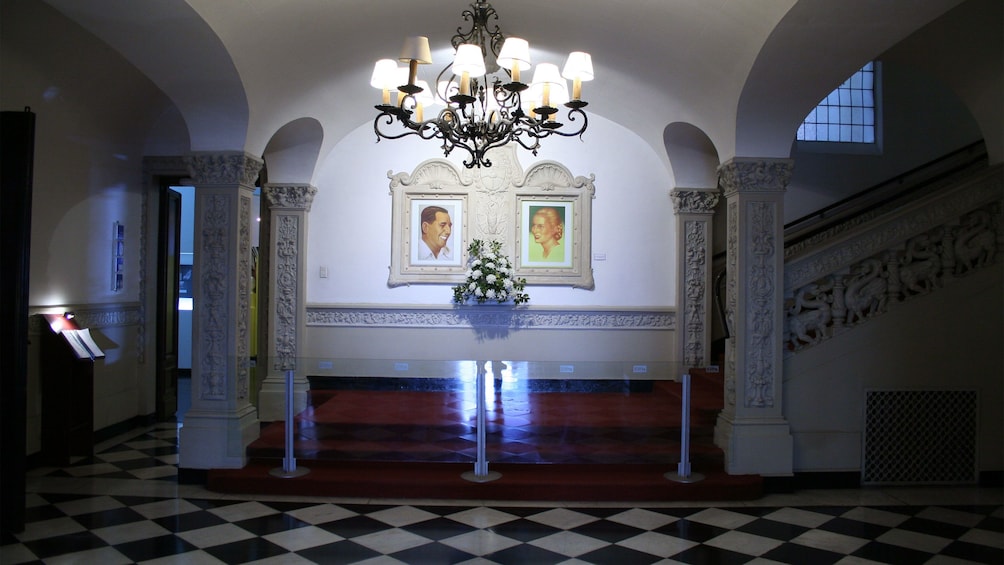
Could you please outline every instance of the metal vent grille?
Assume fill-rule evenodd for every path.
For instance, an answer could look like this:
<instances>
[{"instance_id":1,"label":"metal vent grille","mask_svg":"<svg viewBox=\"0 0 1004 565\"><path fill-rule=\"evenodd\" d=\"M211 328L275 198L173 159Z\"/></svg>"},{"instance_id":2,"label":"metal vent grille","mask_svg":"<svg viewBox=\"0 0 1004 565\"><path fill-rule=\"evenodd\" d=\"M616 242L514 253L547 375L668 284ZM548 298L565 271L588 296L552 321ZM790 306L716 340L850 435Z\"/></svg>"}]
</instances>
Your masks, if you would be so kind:
<instances>
[{"instance_id":1,"label":"metal vent grille","mask_svg":"<svg viewBox=\"0 0 1004 565\"><path fill-rule=\"evenodd\" d=\"M975 483L977 476L976 458L978 394L973 390L874 390L865 392L864 463L862 470L862 484L930 484Z\"/></svg>"}]
</instances>

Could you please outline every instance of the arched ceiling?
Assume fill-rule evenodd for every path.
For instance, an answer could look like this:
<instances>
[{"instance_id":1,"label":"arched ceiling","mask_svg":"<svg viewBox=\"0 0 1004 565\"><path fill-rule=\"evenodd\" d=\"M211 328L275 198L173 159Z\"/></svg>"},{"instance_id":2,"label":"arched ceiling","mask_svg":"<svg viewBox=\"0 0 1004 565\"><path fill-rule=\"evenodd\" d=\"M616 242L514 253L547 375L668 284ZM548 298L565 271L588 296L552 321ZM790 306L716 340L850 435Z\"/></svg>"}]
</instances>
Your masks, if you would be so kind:
<instances>
[{"instance_id":1,"label":"arched ceiling","mask_svg":"<svg viewBox=\"0 0 1004 565\"><path fill-rule=\"evenodd\" d=\"M810 107L853 70L961 1L957 0L755 0L550 0L499 0L494 3L503 33L529 39L534 62L551 61L560 65L569 50L592 52L597 79L584 85L583 97L590 102L589 111L613 120L639 135L665 156L664 128L673 123L691 124L706 135L723 161L735 156L764 156L787 150L795 128ZM437 62L422 72L432 78L448 61L449 39L459 26L466 26L460 13L470 5L466 0L186 0L45 0L118 50L175 101L189 125L194 150L245 150L259 156L279 128L304 117L318 120L324 133L321 156L350 131L372 120L379 93L367 85L374 60L396 56L406 35L429 35Z\"/></svg>"}]
</instances>

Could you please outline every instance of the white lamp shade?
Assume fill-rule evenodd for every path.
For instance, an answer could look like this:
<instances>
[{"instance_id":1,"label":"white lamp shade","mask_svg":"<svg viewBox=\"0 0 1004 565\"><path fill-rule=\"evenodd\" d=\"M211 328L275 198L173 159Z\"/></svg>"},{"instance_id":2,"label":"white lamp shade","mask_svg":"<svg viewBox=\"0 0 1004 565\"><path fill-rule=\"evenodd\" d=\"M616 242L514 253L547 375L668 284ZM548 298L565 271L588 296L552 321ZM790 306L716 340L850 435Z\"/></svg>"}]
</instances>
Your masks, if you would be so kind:
<instances>
[{"instance_id":1,"label":"white lamp shade","mask_svg":"<svg viewBox=\"0 0 1004 565\"><path fill-rule=\"evenodd\" d=\"M405 39L399 59L402 62L410 62L412 59L421 64L428 64L432 63L431 53L428 38L423 36L410 36Z\"/></svg>"},{"instance_id":2,"label":"white lamp shade","mask_svg":"<svg viewBox=\"0 0 1004 565\"><path fill-rule=\"evenodd\" d=\"M400 83L398 82L399 78L397 73L398 63L391 59L381 59L376 62L374 68L370 84L375 88L383 90L395 90Z\"/></svg>"},{"instance_id":3,"label":"white lamp shade","mask_svg":"<svg viewBox=\"0 0 1004 565\"><path fill-rule=\"evenodd\" d=\"M567 79L573 80L577 79L583 82L593 80L594 76L592 63L590 54L583 52L573 52L569 54L562 72L562 76Z\"/></svg>"},{"instance_id":4,"label":"white lamp shade","mask_svg":"<svg viewBox=\"0 0 1004 565\"><path fill-rule=\"evenodd\" d=\"M534 87L541 86L545 83L549 83L555 87L566 84L560 73L556 65L549 63L540 63L535 67L532 84Z\"/></svg>"},{"instance_id":5,"label":"white lamp shade","mask_svg":"<svg viewBox=\"0 0 1004 565\"><path fill-rule=\"evenodd\" d=\"M511 69L515 63L520 70L528 70L531 66L531 62L528 43L525 39L511 37L506 39L497 58L498 63L502 68Z\"/></svg>"},{"instance_id":6,"label":"white lamp shade","mask_svg":"<svg viewBox=\"0 0 1004 565\"><path fill-rule=\"evenodd\" d=\"M524 111L542 106L543 104L543 82L536 82L523 94L522 99ZM555 106L563 104L569 101L569 93L566 81L562 80L560 82L554 83L550 83L549 106Z\"/></svg>"},{"instance_id":7,"label":"white lamp shade","mask_svg":"<svg viewBox=\"0 0 1004 565\"><path fill-rule=\"evenodd\" d=\"M486 74L486 69L482 52L480 46L472 44L462 44L457 47L457 51L453 63L453 74L460 75L465 72L471 77L478 77Z\"/></svg>"},{"instance_id":8,"label":"white lamp shade","mask_svg":"<svg viewBox=\"0 0 1004 565\"><path fill-rule=\"evenodd\" d=\"M394 72L395 76L393 81L394 85L391 89L399 90L399 86L407 85L409 82L409 67L396 67Z\"/></svg>"}]
</instances>

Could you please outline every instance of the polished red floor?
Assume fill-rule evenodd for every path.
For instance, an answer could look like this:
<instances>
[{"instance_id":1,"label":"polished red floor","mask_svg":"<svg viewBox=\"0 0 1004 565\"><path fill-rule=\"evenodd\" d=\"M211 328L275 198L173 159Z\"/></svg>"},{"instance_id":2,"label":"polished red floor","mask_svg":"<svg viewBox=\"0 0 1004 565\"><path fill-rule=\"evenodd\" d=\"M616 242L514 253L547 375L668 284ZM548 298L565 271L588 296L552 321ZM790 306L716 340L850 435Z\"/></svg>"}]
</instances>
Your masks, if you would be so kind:
<instances>
[{"instance_id":1,"label":"polished red floor","mask_svg":"<svg viewBox=\"0 0 1004 565\"><path fill-rule=\"evenodd\" d=\"M360 390L351 386L333 390L311 390L308 409L296 417L294 431L294 463L305 476L282 477L289 461L285 456L285 427L283 421L264 425L260 438L248 447L249 463L242 469L210 469L206 484L211 490L230 493L258 493L341 497L510 500L618 501L751 500L763 494L760 476L728 475L724 470L724 456L712 441L715 420L722 405L722 375L693 374L690 460L693 474L680 481L680 433L681 383L672 382L610 383L613 387L569 386L569 381L535 382L530 389L493 380L486 391L486 463L500 478L487 482L468 480L472 471L477 475L477 397L468 383L448 381L439 391L410 381L392 381L394 390Z\"/></svg>"},{"instance_id":2,"label":"polished red floor","mask_svg":"<svg viewBox=\"0 0 1004 565\"><path fill-rule=\"evenodd\" d=\"M486 449L488 459L494 463L613 464L675 464L680 460L681 418L681 383L668 381L650 381L612 392L539 391L488 379L486 394ZM308 409L296 418L294 433L295 456L300 459L338 461L473 462L477 455L477 398L473 388L462 385L439 391L407 390L312 390ZM696 466L704 458L719 459L721 452L710 443L717 410L721 407L721 381L715 376L694 376L691 395L691 456ZM285 433L282 422L265 427L259 440L250 445L251 457L281 457Z\"/></svg>"}]
</instances>

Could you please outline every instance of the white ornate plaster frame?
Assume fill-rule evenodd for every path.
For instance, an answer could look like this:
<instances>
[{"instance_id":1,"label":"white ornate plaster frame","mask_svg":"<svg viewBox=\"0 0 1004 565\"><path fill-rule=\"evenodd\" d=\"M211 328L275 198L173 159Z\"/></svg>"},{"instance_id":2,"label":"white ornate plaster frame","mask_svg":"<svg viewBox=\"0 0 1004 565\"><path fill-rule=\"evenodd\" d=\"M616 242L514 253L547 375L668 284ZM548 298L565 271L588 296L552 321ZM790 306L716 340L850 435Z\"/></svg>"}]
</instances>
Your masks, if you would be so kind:
<instances>
[{"instance_id":1,"label":"white ornate plaster frame","mask_svg":"<svg viewBox=\"0 0 1004 565\"><path fill-rule=\"evenodd\" d=\"M592 177L573 177L565 167L556 162L545 161L531 166L514 192L514 215L516 219L515 247L516 251L515 269L518 277L526 278L528 284L547 285L567 285L577 288L591 289L595 287L591 264L591 206L595 190ZM553 207L563 212L565 227L565 257L551 261L532 260L529 252L534 243L529 229L534 211L543 207Z\"/></svg>"},{"instance_id":2,"label":"white ornate plaster frame","mask_svg":"<svg viewBox=\"0 0 1004 565\"><path fill-rule=\"evenodd\" d=\"M414 283L454 283L462 281L466 270L465 251L468 245L467 224L468 195L463 192L427 192L419 188L415 190L402 190L394 195L394 202L392 238L392 256L388 285L392 287ZM451 258L437 261L423 260L418 257L418 243L421 239L421 210L430 205L437 205L447 210L450 214L453 226L449 244Z\"/></svg>"},{"instance_id":3,"label":"white ornate plaster frame","mask_svg":"<svg viewBox=\"0 0 1004 565\"><path fill-rule=\"evenodd\" d=\"M588 223L584 221L584 207L582 194L567 195L553 194L516 194L515 211L518 227L515 238L517 253L515 264L516 275L527 279L528 284L549 284L560 285L567 284L574 287L592 289L594 286L591 267L589 262L590 252ZM531 253L531 247L537 245L530 230L535 212L542 208L554 208L564 219L564 256L546 259L534 259Z\"/></svg>"},{"instance_id":4,"label":"white ornate plaster frame","mask_svg":"<svg viewBox=\"0 0 1004 565\"><path fill-rule=\"evenodd\" d=\"M594 289L591 261L591 208L594 192L593 177L574 177L561 163L545 161L532 165L524 175L512 146L490 150L493 167L462 171L446 159L430 159L418 165L412 173L389 173L392 201L392 252L388 287L418 283L462 283L466 270L466 250L473 239L502 241L504 252L513 257L517 275L532 285L567 285L577 288ZM462 207L461 219L454 218L454 236L453 251L454 261L449 265L431 265L427 262L415 261L412 252L413 239L419 237L413 215L419 213L417 204L439 200ZM529 207L557 205L564 210L571 249L566 249L566 259L559 264L530 261L522 246L529 233Z\"/></svg>"}]
</instances>

